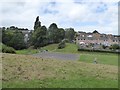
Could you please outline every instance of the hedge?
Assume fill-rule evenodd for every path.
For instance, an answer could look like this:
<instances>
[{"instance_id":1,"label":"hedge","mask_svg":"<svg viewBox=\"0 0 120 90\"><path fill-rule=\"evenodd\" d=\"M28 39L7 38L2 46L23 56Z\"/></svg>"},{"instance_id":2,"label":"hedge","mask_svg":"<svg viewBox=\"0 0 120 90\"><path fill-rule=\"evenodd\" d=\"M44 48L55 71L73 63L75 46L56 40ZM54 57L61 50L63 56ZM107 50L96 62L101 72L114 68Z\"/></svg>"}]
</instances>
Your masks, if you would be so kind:
<instances>
[{"instance_id":1,"label":"hedge","mask_svg":"<svg viewBox=\"0 0 120 90\"><path fill-rule=\"evenodd\" d=\"M92 49L78 49L78 51L84 51L93 52L97 52L110 53L115 53L119 54L120 52L119 50L118 52L116 51L111 50L111 51L104 50Z\"/></svg>"}]
</instances>

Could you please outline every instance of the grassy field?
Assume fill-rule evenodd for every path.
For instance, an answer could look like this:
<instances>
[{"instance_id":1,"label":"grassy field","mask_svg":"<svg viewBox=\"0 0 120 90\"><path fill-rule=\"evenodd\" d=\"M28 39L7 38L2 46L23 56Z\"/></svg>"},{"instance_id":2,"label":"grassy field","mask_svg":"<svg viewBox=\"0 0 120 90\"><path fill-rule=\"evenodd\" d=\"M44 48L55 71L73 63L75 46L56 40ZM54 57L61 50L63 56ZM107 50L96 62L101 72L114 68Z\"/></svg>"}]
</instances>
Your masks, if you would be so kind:
<instances>
[{"instance_id":1,"label":"grassy field","mask_svg":"<svg viewBox=\"0 0 120 90\"><path fill-rule=\"evenodd\" d=\"M62 49L59 49L57 48L58 44L52 44L44 47L41 49L45 49L49 51L59 52L68 53L78 53L77 49L77 45L75 44L66 43L66 47Z\"/></svg>"},{"instance_id":2,"label":"grassy field","mask_svg":"<svg viewBox=\"0 0 120 90\"><path fill-rule=\"evenodd\" d=\"M117 88L118 86L118 67L113 65L97 64L83 62L77 61L65 61L55 60L49 59L49 60L41 58L34 57L30 55L26 55L8 54L3 54L2 58L3 70L2 68L3 76L2 80L3 82L3 88L29 88L67 88L91 88Z\"/></svg>"},{"instance_id":3,"label":"grassy field","mask_svg":"<svg viewBox=\"0 0 120 90\"><path fill-rule=\"evenodd\" d=\"M39 49L32 49L18 50L16 51L18 55L19 54L34 54L40 52L38 51L46 50L54 52L69 53L75 53L80 55L80 57L79 61L90 63L94 63L93 62L96 57L98 63L101 64L102 64L117 65L118 67L118 55L117 54L107 53L93 52L78 51L77 50L77 45L73 44L67 43L65 48L61 49L57 49L58 44L52 44L44 47L38 50Z\"/></svg>"},{"instance_id":4,"label":"grassy field","mask_svg":"<svg viewBox=\"0 0 120 90\"><path fill-rule=\"evenodd\" d=\"M91 63L93 63L94 59L96 58L98 63L101 64L117 65L118 65L118 55L117 54L107 53L93 52L78 51L77 50L77 45L73 44L67 43L65 48L61 49L57 49L57 44L54 44L46 46L42 49L45 49L51 51L57 52L68 53L75 53L80 55L80 57L79 61Z\"/></svg>"},{"instance_id":5,"label":"grassy field","mask_svg":"<svg viewBox=\"0 0 120 90\"><path fill-rule=\"evenodd\" d=\"M114 65L118 66L118 55L112 54L108 54L106 55L105 53L103 54L104 53L100 54L96 53L94 54L90 53L92 54L88 53L90 54L81 54L80 57L79 61L88 62L89 63L93 63L96 57L96 61L100 64L105 64Z\"/></svg>"},{"instance_id":6,"label":"grassy field","mask_svg":"<svg viewBox=\"0 0 120 90\"><path fill-rule=\"evenodd\" d=\"M39 50L35 49L26 49L22 50L16 50L16 54L27 54L25 55L29 54L27 55L31 54L34 54L39 52Z\"/></svg>"}]
</instances>

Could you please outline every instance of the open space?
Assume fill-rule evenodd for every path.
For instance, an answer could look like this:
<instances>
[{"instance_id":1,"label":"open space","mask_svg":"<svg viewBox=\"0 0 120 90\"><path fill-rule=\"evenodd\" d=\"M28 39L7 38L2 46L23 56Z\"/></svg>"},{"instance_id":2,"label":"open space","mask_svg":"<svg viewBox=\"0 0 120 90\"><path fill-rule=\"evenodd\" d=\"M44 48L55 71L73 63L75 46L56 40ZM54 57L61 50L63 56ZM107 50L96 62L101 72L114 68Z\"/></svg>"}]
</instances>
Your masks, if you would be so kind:
<instances>
[{"instance_id":1,"label":"open space","mask_svg":"<svg viewBox=\"0 0 120 90\"><path fill-rule=\"evenodd\" d=\"M99 88L97 87L104 88L117 88L118 86L118 56L117 54L105 53L93 52L77 51L77 45L73 44L67 43L65 48L61 49L57 49L57 44L53 44L43 47L40 49L31 49L21 50L15 51L18 53L16 54L3 54L2 59L4 60L2 61L3 67L3 88L13 88L18 87L23 88L27 87L36 88L45 88L49 87L54 88L61 88L59 87L68 88ZM93 63L95 57L96 59L97 57L98 64ZM47 51L43 52L45 51L43 50L49 50ZM27 55L22 55L25 54Z\"/></svg>"},{"instance_id":2,"label":"open space","mask_svg":"<svg viewBox=\"0 0 120 90\"><path fill-rule=\"evenodd\" d=\"M59 57L60 57L59 52L61 54L65 54L63 53L67 54L71 54L69 55L73 54L73 57L75 54L75 58L77 56L79 57L77 57L79 61L90 63L93 63L95 58L96 58L96 59L99 64L103 64L114 65L118 66L118 54L106 53L94 52L78 51L77 50L77 45L75 44L66 43L66 47L62 49L57 49L57 45L59 44L53 44L43 47L42 48L37 50L38 49L31 50L25 49L27 50L20 50L16 51L18 55L19 54L33 54L39 56L43 55L42 56L43 58L46 57L53 56L54 53L52 52L56 52L58 53L57 56ZM44 50L48 50L47 54L46 56L44 53L40 54L41 52L38 51L43 51ZM55 56L56 58L56 56L55 54L53 58L53 60ZM49 54L48 53L51 53L51 55ZM37 53L39 52L39 54ZM71 56L70 57L71 59ZM69 57L68 58L69 60Z\"/></svg>"},{"instance_id":3,"label":"open space","mask_svg":"<svg viewBox=\"0 0 120 90\"><path fill-rule=\"evenodd\" d=\"M2 83L0 83L0 88L114 88L118 89L118 56L120 52L120 35L118 35L118 9L119 3L114 0L107 0L107 2L104 0L43 0L45 1L39 0L1 0L0 6L2 12L0 12L2 26L1 24L0 29L0 57L1 59L0 64L1 68L0 72L0 76Z\"/></svg>"},{"instance_id":4,"label":"open space","mask_svg":"<svg viewBox=\"0 0 120 90\"><path fill-rule=\"evenodd\" d=\"M78 88L76 87L83 88L95 88L99 87L104 88L117 88L118 86L118 67L113 65L98 64L88 63L83 62L74 60L75 61L67 60L61 60L45 59L36 57L29 55L25 55L7 54L3 54L2 59L3 59L2 64L3 62L3 88L16 88L14 87L21 88L30 87L34 88L41 87L48 87L59 88L61 87L66 88L64 87L71 88L73 87Z\"/></svg>"}]
</instances>

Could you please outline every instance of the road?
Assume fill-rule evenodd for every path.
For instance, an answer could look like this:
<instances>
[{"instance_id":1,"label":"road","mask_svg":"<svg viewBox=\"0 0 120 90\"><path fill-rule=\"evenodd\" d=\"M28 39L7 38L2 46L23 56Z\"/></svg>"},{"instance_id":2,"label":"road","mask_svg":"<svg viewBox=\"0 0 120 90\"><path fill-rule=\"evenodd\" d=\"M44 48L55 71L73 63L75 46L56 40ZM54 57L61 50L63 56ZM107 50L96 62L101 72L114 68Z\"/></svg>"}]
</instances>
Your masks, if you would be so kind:
<instances>
[{"instance_id":1,"label":"road","mask_svg":"<svg viewBox=\"0 0 120 90\"><path fill-rule=\"evenodd\" d=\"M45 58L57 59L58 60L78 60L79 58L79 54L69 54L57 52L41 52L33 55L35 56Z\"/></svg>"}]
</instances>

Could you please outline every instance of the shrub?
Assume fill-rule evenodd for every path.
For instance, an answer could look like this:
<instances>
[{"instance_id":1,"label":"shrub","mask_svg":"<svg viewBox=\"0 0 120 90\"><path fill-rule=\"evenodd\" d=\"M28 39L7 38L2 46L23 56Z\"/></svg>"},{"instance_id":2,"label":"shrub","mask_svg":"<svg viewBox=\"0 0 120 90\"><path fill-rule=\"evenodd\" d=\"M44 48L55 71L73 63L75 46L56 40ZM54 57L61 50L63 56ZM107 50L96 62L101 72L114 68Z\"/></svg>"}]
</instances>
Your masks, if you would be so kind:
<instances>
[{"instance_id":1,"label":"shrub","mask_svg":"<svg viewBox=\"0 0 120 90\"><path fill-rule=\"evenodd\" d=\"M114 50L119 49L120 49L120 46L117 44L113 44L113 46L112 44L110 48Z\"/></svg>"},{"instance_id":2,"label":"shrub","mask_svg":"<svg viewBox=\"0 0 120 90\"><path fill-rule=\"evenodd\" d=\"M65 47L66 45L64 40L62 40L58 45L58 49L66 48Z\"/></svg>"},{"instance_id":3,"label":"shrub","mask_svg":"<svg viewBox=\"0 0 120 90\"><path fill-rule=\"evenodd\" d=\"M104 45L103 46L102 44L102 48L105 49L108 47Z\"/></svg>"},{"instance_id":4,"label":"shrub","mask_svg":"<svg viewBox=\"0 0 120 90\"><path fill-rule=\"evenodd\" d=\"M7 45L2 44L2 52L5 53L16 53L14 48L6 46Z\"/></svg>"}]
</instances>

